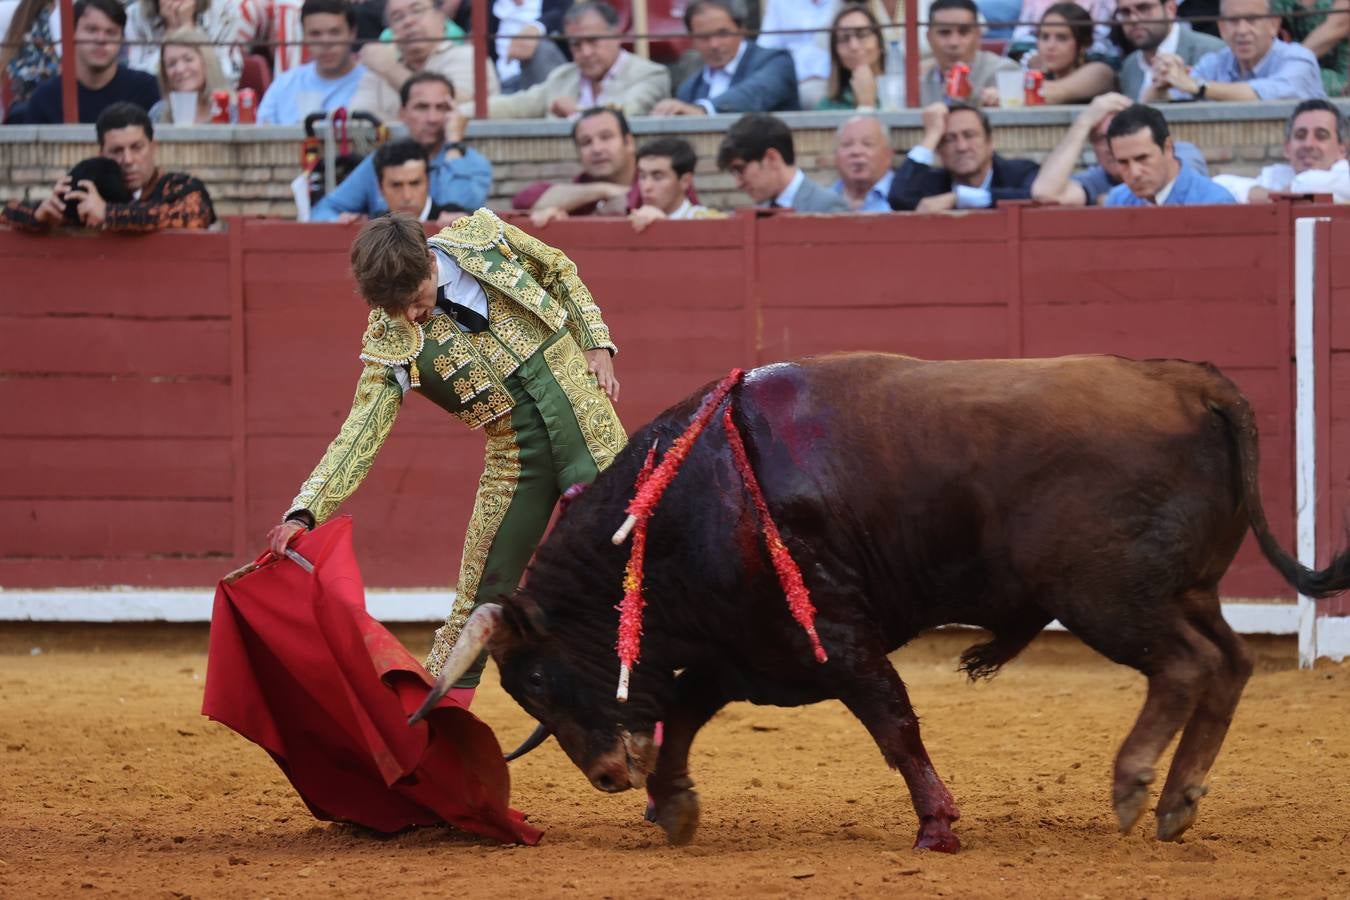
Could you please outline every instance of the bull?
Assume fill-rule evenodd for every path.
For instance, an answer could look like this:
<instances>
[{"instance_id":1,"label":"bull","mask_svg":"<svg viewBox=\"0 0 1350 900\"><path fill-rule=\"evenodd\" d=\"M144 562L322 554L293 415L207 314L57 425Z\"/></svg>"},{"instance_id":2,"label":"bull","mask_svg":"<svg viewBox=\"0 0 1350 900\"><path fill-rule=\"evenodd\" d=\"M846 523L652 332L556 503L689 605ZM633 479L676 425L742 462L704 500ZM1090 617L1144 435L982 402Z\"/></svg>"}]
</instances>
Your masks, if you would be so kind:
<instances>
[{"instance_id":1,"label":"bull","mask_svg":"<svg viewBox=\"0 0 1350 900\"><path fill-rule=\"evenodd\" d=\"M1140 670L1149 684L1143 708L1115 758L1111 797L1121 832L1129 832L1145 808L1159 756L1177 733L1182 733L1156 808L1158 838L1173 841L1191 826L1254 659L1221 615L1218 585L1250 527L1266 559L1301 593L1319 598L1350 587L1350 551L1319 572L1301 566L1271 536L1258 487L1257 432L1251 407L1233 383L1211 366L1175 360L1136 361L1114 357L934 362L883 354L837 354L754 369L727 399L771 511L811 593L827 662L817 663L807 636L790 615L761 539L761 525L732 459L719 417L698 440L651 520L647 547L645 636L626 704L615 700L615 639L627 550L611 543L651 443L666 447L686 428L703 394L692 395L638 432L613 465L570 505L537 553L525 585L511 597L478 608L424 708L429 708L484 648L492 652L505 690L540 723L532 744L550 734L597 789L614 792L646 785L669 843L684 844L694 836L700 810L687 759L695 734L729 701L789 707L837 698L866 726L888 764L904 777L919 821L916 848L956 852L958 809L923 748L917 717L888 655L925 630L948 624L979 626L991 636L963 652L960 666L972 680L993 675L1054 619L1108 659ZM662 720L665 737L658 749L651 735Z\"/></svg>"}]
</instances>

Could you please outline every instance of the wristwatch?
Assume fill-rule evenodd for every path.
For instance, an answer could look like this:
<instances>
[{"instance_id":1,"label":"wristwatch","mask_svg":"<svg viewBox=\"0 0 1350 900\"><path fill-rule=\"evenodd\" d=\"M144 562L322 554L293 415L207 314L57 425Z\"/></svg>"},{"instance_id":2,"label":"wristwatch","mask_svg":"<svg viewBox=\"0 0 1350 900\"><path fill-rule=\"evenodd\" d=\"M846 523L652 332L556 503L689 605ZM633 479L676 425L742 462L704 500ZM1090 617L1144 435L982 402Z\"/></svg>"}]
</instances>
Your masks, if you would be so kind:
<instances>
[{"instance_id":1,"label":"wristwatch","mask_svg":"<svg viewBox=\"0 0 1350 900\"><path fill-rule=\"evenodd\" d=\"M1194 98L1197 100L1201 100L1205 99L1207 88L1207 82L1202 79L1194 78L1197 86L1193 94Z\"/></svg>"},{"instance_id":2,"label":"wristwatch","mask_svg":"<svg viewBox=\"0 0 1350 900\"><path fill-rule=\"evenodd\" d=\"M458 151L462 156L467 155L467 147L465 143L461 141L453 141L455 142L448 143L445 148L447 151L452 150Z\"/></svg>"}]
</instances>

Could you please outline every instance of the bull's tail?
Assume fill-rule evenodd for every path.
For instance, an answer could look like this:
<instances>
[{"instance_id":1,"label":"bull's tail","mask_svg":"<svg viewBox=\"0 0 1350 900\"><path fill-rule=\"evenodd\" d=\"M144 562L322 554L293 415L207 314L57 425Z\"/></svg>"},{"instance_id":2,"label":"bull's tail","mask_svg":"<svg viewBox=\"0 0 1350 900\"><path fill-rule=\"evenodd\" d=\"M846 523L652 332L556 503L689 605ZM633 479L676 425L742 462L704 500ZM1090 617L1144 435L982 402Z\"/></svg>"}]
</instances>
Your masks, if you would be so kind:
<instances>
[{"instance_id":1,"label":"bull's tail","mask_svg":"<svg viewBox=\"0 0 1350 900\"><path fill-rule=\"evenodd\" d=\"M1314 570L1305 566L1283 549L1270 531L1263 506L1259 486L1259 453L1255 418L1249 403L1236 388L1230 385L1226 397L1211 397L1209 407L1224 422L1229 439L1237 455L1242 492L1252 530L1265 557L1287 582L1305 596L1325 597L1350 588L1350 549L1342 550L1324 570Z\"/></svg>"}]
</instances>

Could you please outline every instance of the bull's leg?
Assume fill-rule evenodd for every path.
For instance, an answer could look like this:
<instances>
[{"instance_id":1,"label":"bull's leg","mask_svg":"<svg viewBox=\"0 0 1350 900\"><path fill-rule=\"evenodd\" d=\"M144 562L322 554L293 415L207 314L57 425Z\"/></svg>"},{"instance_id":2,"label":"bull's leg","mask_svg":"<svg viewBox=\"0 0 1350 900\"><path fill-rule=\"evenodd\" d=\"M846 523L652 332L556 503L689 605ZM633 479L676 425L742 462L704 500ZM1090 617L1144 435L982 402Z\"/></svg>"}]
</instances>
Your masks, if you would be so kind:
<instances>
[{"instance_id":1,"label":"bull's leg","mask_svg":"<svg viewBox=\"0 0 1350 900\"><path fill-rule=\"evenodd\" d=\"M1149 786L1155 779L1155 764L1168 744L1191 716L1222 660L1217 647L1187 623L1180 613L1165 623L1152 623L1147 634L1123 647L1119 635L1131 633L1129 624L1095 619L1088 628L1061 615L1061 621L1086 643L1116 661L1139 669L1149 680L1143 708L1118 753L1114 769L1112 798L1121 834L1130 831L1143 811L1149 797Z\"/></svg>"},{"instance_id":2,"label":"bull's leg","mask_svg":"<svg viewBox=\"0 0 1350 900\"><path fill-rule=\"evenodd\" d=\"M951 852L959 851L960 843L950 826L960 815L952 797L934 769L921 739L918 720L910 702L904 684L883 654L871 671L857 678L841 692L840 698L869 731L889 766L899 771L906 781L919 822L915 848Z\"/></svg>"},{"instance_id":3,"label":"bull's leg","mask_svg":"<svg viewBox=\"0 0 1350 900\"><path fill-rule=\"evenodd\" d=\"M1253 670L1252 656L1245 643L1232 631L1220 614L1217 596L1212 598L1211 612L1199 626L1221 654L1222 660L1185 726L1157 807L1157 834L1160 840L1176 840L1196 819L1199 799L1208 791L1203 782L1215 760L1226 735L1243 689Z\"/></svg>"},{"instance_id":4,"label":"bull's leg","mask_svg":"<svg viewBox=\"0 0 1350 900\"><path fill-rule=\"evenodd\" d=\"M669 844L677 846L689 843L693 837L699 820L699 802L688 771L688 757L695 734L727 703L727 697L714 678L705 676L693 670L685 670L676 680L676 695L663 720L663 738L659 751L655 771L648 780L648 788L655 807L656 822L665 830Z\"/></svg>"}]
</instances>

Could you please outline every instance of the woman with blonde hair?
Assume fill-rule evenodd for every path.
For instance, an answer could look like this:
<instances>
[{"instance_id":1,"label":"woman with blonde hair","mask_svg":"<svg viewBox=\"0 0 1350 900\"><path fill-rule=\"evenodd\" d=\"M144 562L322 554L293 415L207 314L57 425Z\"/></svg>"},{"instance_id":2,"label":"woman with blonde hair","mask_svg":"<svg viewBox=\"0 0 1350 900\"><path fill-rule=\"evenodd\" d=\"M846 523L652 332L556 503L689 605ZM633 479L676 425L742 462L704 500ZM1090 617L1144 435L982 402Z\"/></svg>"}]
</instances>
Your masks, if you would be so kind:
<instances>
[{"instance_id":1,"label":"woman with blonde hair","mask_svg":"<svg viewBox=\"0 0 1350 900\"><path fill-rule=\"evenodd\" d=\"M216 54L211 51L208 37L200 29L191 26L176 29L167 34L161 48L157 74L162 99L149 110L150 119L155 123L185 125L209 122L211 118L211 94L218 90L229 90L230 86L223 73ZM197 95L196 117L190 122L175 122L171 99L172 93L191 92Z\"/></svg>"},{"instance_id":2,"label":"woman with blonde hair","mask_svg":"<svg viewBox=\"0 0 1350 900\"><path fill-rule=\"evenodd\" d=\"M826 94L817 105L816 109L876 109L879 105L878 78L884 71L886 51L880 23L868 7L860 3L851 3L842 7L834 17L829 33L831 66Z\"/></svg>"},{"instance_id":3,"label":"woman with blonde hair","mask_svg":"<svg viewBox=\"0 0 1350 900\"><path fill-rule=\"evenodd\" d=\"M127 43L128 63L131 68L153 74L160 68L161 49L169 33L192 27L200 28L205 42L213 45L214 54L230 88L237 84L242 63L242 54L237 44L239 25L237 12L238 0L126 0L128 16L125 37Z\"/></svg>"}]
</instances>

